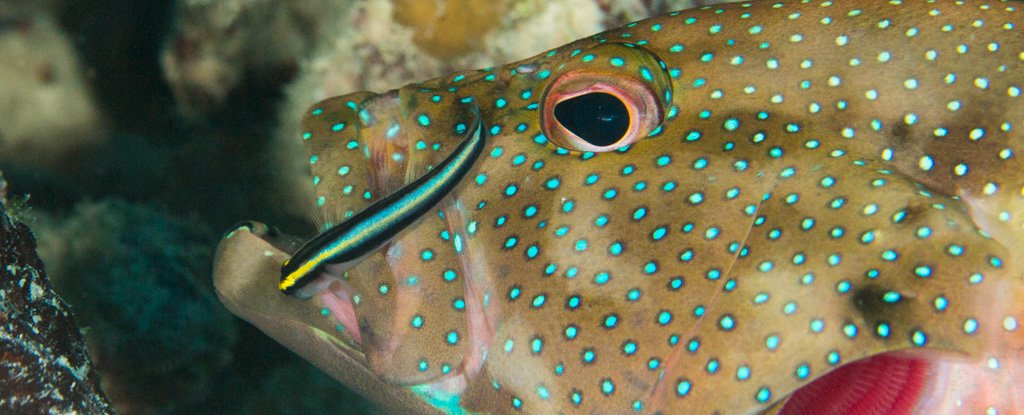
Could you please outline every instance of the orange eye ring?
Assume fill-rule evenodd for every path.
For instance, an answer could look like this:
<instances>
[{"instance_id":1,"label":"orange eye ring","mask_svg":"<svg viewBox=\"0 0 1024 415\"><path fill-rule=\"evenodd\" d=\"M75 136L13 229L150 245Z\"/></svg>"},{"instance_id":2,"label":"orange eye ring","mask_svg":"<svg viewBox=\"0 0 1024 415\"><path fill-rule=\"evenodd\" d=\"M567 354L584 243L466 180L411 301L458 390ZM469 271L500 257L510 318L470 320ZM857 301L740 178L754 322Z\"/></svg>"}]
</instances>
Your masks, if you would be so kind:
<instances>
[{"instance_id":1,"label":"orange eye ring","mask_svg":"<svg viewBox=\"0 0 1024 415\"><path fill-rule=\"evenodd\" d=\"M557 65L558 70L544 91L540 112L540 128L551 144L565 150L580 152L607 152L628 146L659 131L672 101L672 81L665 63L652 52L639 45L624 43L601 43L585 49L575 51L568 60Z\"/></svg>"},{"instance_id":2,"label":"orange eye ring","mask_svg":"<svg viewBox=\"0 0 1024 415\"><path fill-rule=\"evenodd\" d=\"M657 96L647 85L637 80L617 74L585 70L566 72L556 79L546 91L541 114L541 127L546 136L559 146L566 149L580 151L607 152L629 145L650 134L662 121L664 112ZM578 97L597 93L611 95L623 105L628 116L628 125L621 137L607 145L596 145L567 128L555 115L555 109L558 105Z\"/></svg>"}]
</instances>

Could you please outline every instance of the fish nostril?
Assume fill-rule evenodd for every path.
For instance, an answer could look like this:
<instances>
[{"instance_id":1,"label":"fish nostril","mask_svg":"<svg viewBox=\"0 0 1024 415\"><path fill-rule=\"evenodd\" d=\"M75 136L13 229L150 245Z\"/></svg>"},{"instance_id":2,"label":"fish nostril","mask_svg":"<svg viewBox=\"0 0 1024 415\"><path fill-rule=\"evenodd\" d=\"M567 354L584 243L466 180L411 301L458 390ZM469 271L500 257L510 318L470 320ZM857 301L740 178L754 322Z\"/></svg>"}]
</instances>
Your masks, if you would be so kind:
<instances>
[{"instance_id":1,"label":"fish nostril","mask_svg":"<svg viewBox=\"0 0 1024 415\"><path fill-rule=\"evenodd\" d=\"M373 339L375 334L372 325L370 325L365 317L360 317L358 321L358 327L361 334L365 339Z\"/></svg>"},{"instance_id":2,"label":"fish nostril","mask_svg":"<svg viewBox=\"0 0 1024 415\"><path fill-rule=\"evenodd\" d=\"M900 292L877 285L869 285L855 291L850 300L852 308L860 314L863 321L868 322L876 329L871 331L880 338L888 338L888 332L891 328L891 322L900 320L897 316L907 313L911 304L906 301L907 296Z\"/></svg>"}]
</instances>

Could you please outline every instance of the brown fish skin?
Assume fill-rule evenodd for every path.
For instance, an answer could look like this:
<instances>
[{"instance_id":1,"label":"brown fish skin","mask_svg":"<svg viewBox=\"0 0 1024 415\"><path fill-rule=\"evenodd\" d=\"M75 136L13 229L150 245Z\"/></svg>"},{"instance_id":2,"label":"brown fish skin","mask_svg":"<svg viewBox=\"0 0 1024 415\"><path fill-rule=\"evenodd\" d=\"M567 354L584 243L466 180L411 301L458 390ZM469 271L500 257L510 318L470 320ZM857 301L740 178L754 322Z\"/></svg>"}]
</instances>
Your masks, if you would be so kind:
<instances>
[{"instance_id":1,"label":"brown fish skin","mask_svg":"<svg viewBox=\"0 0 1024 415\"><path fill-rule=\"evenodd\" d=\"M412 85L380 96L365 93L316 104L303 122L319 206L336 222L417 178L455 148L475 106L489 134L484 155L443 203L344 276L355 317L345 329L360 332L360 345L343 333L338 339L365 354L364 365L395 388L363 392L380 402L415 391L444 413L648 413L743 414L779 409L788 395L844 364L884 353L928 364L927 380L909 413L1021 413L1024 392L1010 385L1023 374L1021 242L1024 238L1024 168L1018 156L1024 146L1024 42L1020 2L974 1L777 1L714 6L640 21L505 67L464 73ZM599 84L625 104L633 121L624 141L595 150L554 120L552 106ZM331 291L305 303L310 327L332 323L316 307ZM225 260L256 254L239 249L219 252ZM246 301L221 290L227 304ZM259 312L260 304L249 304L248 319Z\"/></svg>"}]
</instances>

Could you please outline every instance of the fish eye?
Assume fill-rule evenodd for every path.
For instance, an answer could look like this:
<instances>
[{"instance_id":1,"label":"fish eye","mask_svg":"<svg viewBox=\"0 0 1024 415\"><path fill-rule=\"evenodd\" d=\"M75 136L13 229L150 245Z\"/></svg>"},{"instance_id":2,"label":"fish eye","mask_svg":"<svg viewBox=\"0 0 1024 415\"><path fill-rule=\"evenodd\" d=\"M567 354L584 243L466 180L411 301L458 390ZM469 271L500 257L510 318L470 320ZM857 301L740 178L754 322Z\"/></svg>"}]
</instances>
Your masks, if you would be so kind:
<instances>
[{"instance_id":1,"label":"fish eye","mask_svg":"<svg viewBox=\"0 0 1024 415\"><path fill-rule=\"evenodd\" d=\"M621 44L602 44L577 55L579 62L563 66L570 69L557 75L545 90L540 114L542 131L555 145L567 150L586 152L606 152L621 148L650 135L662 122L671 94L670 78L664 69L664 64L649 52L638 47Z\"/></svg>"},{"instance_id":2,"label":"fish eye","mask_svg":"<svg viewBox=\"0 0 1024 415\"><path fill-rule=\"evenodd\" d=\"M624 103L617 97L611 94L603 92L593 92L570 98L557 103L554 109L554 116L559 124L585 142L596 147L608 147L620 141L625 135L630 125L630 115Z\"/></svg>"}]
</instances>

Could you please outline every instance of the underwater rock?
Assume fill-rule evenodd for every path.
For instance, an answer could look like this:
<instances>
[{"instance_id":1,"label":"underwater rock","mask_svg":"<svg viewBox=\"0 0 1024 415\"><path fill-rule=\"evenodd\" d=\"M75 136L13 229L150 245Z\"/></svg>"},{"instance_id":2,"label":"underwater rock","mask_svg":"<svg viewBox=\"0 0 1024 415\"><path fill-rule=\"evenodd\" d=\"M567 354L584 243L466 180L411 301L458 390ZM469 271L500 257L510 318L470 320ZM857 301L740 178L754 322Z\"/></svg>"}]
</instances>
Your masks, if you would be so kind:
<instances>
[{"instance_id":1,"label":"underwater rock","mask_svg":"<svg viewBox=\"0 0 1024 415\"><path fill-rule=\"evenodd\" d=\"M149 413L155 410L174 412L174 407L205 400L214 388L216 374L230 363L236 335L235 320L216 302L209 279L213 236L194 223L176 219L144 205L115 201L81 204L70 219L47 225L40 221L40 253L50 266L54 284L72 306L84 327L96 368L103 376L103 386L120 413Z\"/></svg>"},{"instance_id":2,"label":"underwater rock","mask_svg":"<svg viewBox=\"0 0 1024 415\"><path fill-rule=\"evenodd\" d=\"M166 77L181 110L187 115L202 115L219 108L234 89L240 87L247 77L272 82L283 82L291 79L300 61L327 31L334 29L332 16L341 16L351 3L326 0L293 1L255 0L186 0L179 2L177 13L178 28L162 54L161 61Z\"/></svg>"},{"instance_id":3,"label":"underwater rock","mask_svg":"<svg viewBox=\"0 0 1024 415\"><path fill-rule=\"evenodd\" d=\"M67 167L79 150L97 145L105 136L105 120L92 92L85 72L70 40L45 11L31 7L12 7L0 4L0 77L5 84L0 90L0 162Z\"/></svg>"},{"instance_id":4,"label":"underwater rock","mask_svg":"<svg viewBox=\"0 0 1024 415\"><path fill-rule=\"evenodd\" d=\"M52 289L42 263L35 251L35 240L27 225L10 219L4 203L0 203L0 304L0 366L0 413L77 413L98 414L113 413L108 400L100 389L97 374L93 370L86 347L69 307ZM4 194L3 181L0 177L0 197Z\"/></svg>"}]
</instances>

